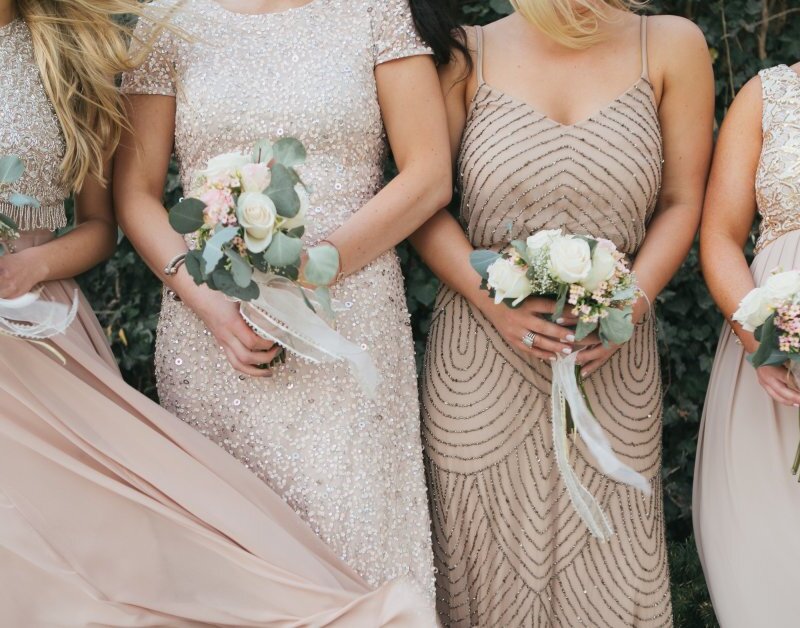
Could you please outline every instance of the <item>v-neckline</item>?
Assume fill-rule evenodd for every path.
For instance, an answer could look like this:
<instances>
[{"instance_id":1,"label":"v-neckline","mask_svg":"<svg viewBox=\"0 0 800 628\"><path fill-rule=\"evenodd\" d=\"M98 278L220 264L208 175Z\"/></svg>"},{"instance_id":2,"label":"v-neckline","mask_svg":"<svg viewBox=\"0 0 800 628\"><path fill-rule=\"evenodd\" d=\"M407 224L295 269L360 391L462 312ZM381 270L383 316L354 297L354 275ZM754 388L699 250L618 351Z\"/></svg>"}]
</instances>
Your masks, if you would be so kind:
<instances>
[{"instance_id":1,"label":"v-neckline","mask_svg":"<svg viewBox=\"0 0 800 628\"><path fill-rule=\"evenodd\" d=\"M635 90L644 82L650 89L650 100L654 107L657 107L652 85L646 76L640 76L632 85L622 92L615 98L594 111L588 116L573 123L563 123L542 112L536 107L530 103L520 98L516 97L501 89L495 87L483 80L479 85L471 102L470 109L474 109L478 95L481 89L485 87L488 91L496 93L504 97L518 105L524 107L541 119L551 123L555 128L568 129L578 128L591 121L612 107L625 97Z\"/></svg>"}]
</instances>

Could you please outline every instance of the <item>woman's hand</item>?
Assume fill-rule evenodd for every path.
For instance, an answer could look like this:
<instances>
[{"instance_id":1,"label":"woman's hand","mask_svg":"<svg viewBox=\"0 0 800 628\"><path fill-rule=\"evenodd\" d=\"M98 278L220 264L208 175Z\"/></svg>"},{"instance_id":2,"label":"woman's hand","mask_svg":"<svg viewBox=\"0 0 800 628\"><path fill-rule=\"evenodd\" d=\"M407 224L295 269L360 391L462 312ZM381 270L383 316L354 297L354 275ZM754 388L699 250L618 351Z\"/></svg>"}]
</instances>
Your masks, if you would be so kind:
<instances>
[{"instance_id":1,"label":"woman's hand","mask_svg":"<svg viewBox=\"0 0 800 628\"><path fill-rule=\"evenodd\" d=\"M271 377L273 373L267 368L257 368L261 365L268 365L278 356L282 348L274 343L260 337L246 324L239 311L239 304L229 300L221 293L203 289L202 297L186 303L204 322L223 350L234 369L243 374L254 377Z\"/></svg>"},{"instance_id":2,"label":"woman's hand","mask_svg":"<svg viewBox=\"0 0 800 628\"><path fill-rule=\"evenodd\" d=\"M584 378L589 377L607 362L623 345L611 344L605 346L601 343L581 350L578 355L576 363L581 367L581 373Z\"/></svg>"},{"instance_id":3,"label":"woman's hand","mask_svg":"<svg viewBox=\"0 0 800 628\"><path fill-rule=\"evenodd\" d=\"M756 369L757 378L760 384L773 400L783 405L789 406L800 407L800 393L790 384L791 380L791 374L784 366L763 366Z\"/></svg>"},{"instance_id":4,"label":"woman's hand","mask_svg":"<svg viewBox=\"0 0 800 628\"><path fill-rule=\"evenodd\" d=\"M588 338L580 343L576 343L573 329L551 322L544 317L555 312L555 301L548 299L531 297L527 299L517 308L511 308L504 305L491 303L482 308L484 314L507 342L519 352L545 360L553 360L558 355L568 355L575 351L575 344L589 344L598 340ZM532 331L535 335L532 349L525 345L523 339ZM566 314L561 320L563 325L568 325L575 322L571 316Z\"/></svg>"},{"instance_id":5,"label":"woman's hand","mask_svg":"<svg viewBox=\"0 0 800 628\"><path fill-rule=\"evenodd\" d=\"M35 286L43 281L48 273L42 260L36 260L35 248L24 250L18 253L3 255L0 259L0 299L11 299L19 297L31 291Z\"/></svg>"}]
</instances>

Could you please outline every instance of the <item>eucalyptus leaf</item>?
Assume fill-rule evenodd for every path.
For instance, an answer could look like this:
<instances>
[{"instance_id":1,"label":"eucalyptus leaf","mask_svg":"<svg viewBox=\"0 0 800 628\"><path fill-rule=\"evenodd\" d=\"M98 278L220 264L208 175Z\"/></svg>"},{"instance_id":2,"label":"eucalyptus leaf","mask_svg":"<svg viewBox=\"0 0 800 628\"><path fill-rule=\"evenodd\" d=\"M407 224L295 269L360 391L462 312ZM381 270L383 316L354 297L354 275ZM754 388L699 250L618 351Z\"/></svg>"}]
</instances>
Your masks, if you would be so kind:
<instances>
[{"instance_id":1,"label":"eucalyptus leaf","mask_svg":"<svg viewBox=\"0 0 800 628\"><path fill-rule=\"evenodd\" d=\"M526 263L530 263L528 256L528 248L526 242L515 240L510 243L514 249L519 255Z\"/></svg>"},{"instance_id":2,"label":"eucalyptus leaf","mask_svg":"<svg viewBox=\"0 0 800 628\"><path fill-rule=\"evenodd\" d=\"M485 250L476 250L471 253L470 258L470 262L473 268L484 280L488 280L488 268L495 262L503 256L493 251Z\"/></svg>"},{"instance_id":3,"label":"eucalyptus leaf","mask_svg":"<svg viewBox=\"0 0 800 628\"><path fill-rule=\"evenodd\" d=\"M613 302L626 301L631 301L636 297L637 293L637 288L634 286L629 286L629 287L619 291L613 295L611 299Z\"/></svg>"},{"instance_id":4,"label":"eucalyptus leaf","mask_svg":"<svg viewBox=\"0 0 800 628\"><path fill-rule=\"evenodd\" d=\"M193 233L202 227L204 223L204 210L206 206L201 200L194 198L187 198L182 200L171 209L169 213L169 220L170 224L174 230L181 234L188 234Z\"/></svg>"},{"instance_id":5,"label":"eucalyptus leaf","mask_svg":"<svg viewBox=\"0 0 800 628\"><path fill-rule=\"evenodd\" d=\"M238 252L227 248L224 253L231 263L231 274L236 284L241 288L245 288L249 286L252 280L253 269L241 256Z\"/></svg>"},{"instance_id":6,"label":"eucalyptus leaf","mask_svg":"<svg viewBox=\"0 0 800 628\"><path fill-rule=\"evenodd\" d=\"M631 308L617 309L611 308L605 317L600 319L600 337L604 345L611 344L622 344L630 340L633 334L634 328Z\"/></svg>"},{"instance_id":7,"label":"eucalyptus leaf","mask_svg":"<svg viewBox=\"0 0 800 628\"><path fill-rule=\"evenodd\" d=\"M335 280L338 272L340 261L339 254L335 247L325 244L308 249L308 258L304 270L304 276L307 281L315 286L328 286Z\"/></svg>"},{"instance_id":8,"label":"eucalyptus leaf","mask_svg":"<svg viewBox=\"0 0 800 628\"><path fill-rule=\"evenodd\" d=\"M252 156L253 163L260 163L268 164L274 158L274 152L272 144L267 139L259 139L256 143L253 149Z\"/></svg>"},{"instance_id":9,"label":"eucalyptus leaf","mask_svg":"<svg viewBox=\"0 0 800 628\"><path fill-rule=\"evenodd\" d=\"M749 358L753 366L757 368L766 364L773 355L778 346L777 329L775 325L775 315L773 312L766 320L756 331L755 337L759 342L759 346L756 352L752 354Z\"/></svg>"},{"instance_id":10,"label":"eucalyptus leaf","mask_svg":"<svg viewBox=\"0 0 800 628\"><path fill-rule=\"evenodd\" d=\"M10 229L18 232L19 228L16 222L9 217L4 214L0 213L0 223Z\"/></svg>"},{"instance_id":11,"label":"eucalyptus leaf","mask_svg":"<svg viewBox=\"0 0 800 628\"><path fill-rule=\"evenodd\" d=\"M8 202L15 207L31 207L37 209L41 207L40 202L36 198L22 194L16 193L11 193L8 198Z\"/></svg>"},{"instance_id":12,"label":"eucalyptus leaf","mask_svg":"<svg viewBox=\"0 0 800 628\"><path fill-rule=\"evenodd\" d=\"M215 286L215 289L222 292L228 296L243 301L251 301L258 298L260 291L258 285L254 282L250 282L246 287L242 287L237 284L232 275L228 270L220 268L214 271L211 277Z\"/></svg>"},{"instance_id":13,"label":"eucalyptus leaf","mask_svg":"<svg viewBox=\"0 0 800 628\"><path fill-rule=\"evenodd\" d=\"M289 168L305 163L307 155L306 151L302 143L298 140L294 138L282 138L275 143L274 147L274 155L277 162Z\"/></svg>"},{"instance_id":14,"label":"eucalyptus leaf","mask_svg":"<svg viewBox=\"0 0 800 628\"><path fill-rule=\"evenodd\" d=\"M297 238L302 238L305 233L305 227L302 225L288 231L287 234L291 236Z\"/></svg>"},{"instance_id":15,"label":"eucalyptus leaf","mask_svg":"<svg viewBox=\"0 0 800 628\"><path fill-rule=\"evenodd\" d=\"M9 185L14 183L20 179L24 172L24 164L20 158L13 155L0 157L0 185Z\"/></svg>"},{"instance_id":16,"label":"eucalyptus leaf","mask_svg":"<svg viewBox=\"0 0 800 628\"><path fill-rule=\"evenodd\" d=\"M584 339L592 333L598 328L598 322L593 322L589 323L579 320L576 327L575 336L576 340L580 341Z\"/></svg>"},{"instance_id":17,"label":"eucalyptus leaf","mask_svg":"<svg viewBox=\"0 0 800 628\"><path fill-rule=\"evenodd\" d=\"M294 218L297 214L301 206L301 202L299 197L294 188L295 183L289 170L283 165L279 163L272 167L271 183L265 192L273 201L276 207L277 213L284 218Z\"/></svg>"},{"instance_id":18,"label":"eucalyptus leaf","mask_svg":"<svg viewBox=\"0 0 800 628\"><path fill-rule=\"evenodd\" d=\"M564 312L569 292L569 284L563 284L559 287L559 291L556 297L556 304L554 313L549 317L554 321L560 318Z\"/></svg>"},{"instance_id":19,"label":"eucalyptus leaf","mask_svg":"<svg viewBox=\"0 0 800 628\"><path fill-rule=\"evenodd\" d=\"M278 268L288 266L295 266L299 264L302 247L302 240L291 237L281 232L277 232L274 236L272 242L264 253L264 259L271 267Z\"/></svg>"},{"instance_id":20,"label":"eucalyptus leaf","mask_svg":"<svg viewBox=\"0 0 800 628\"><path fill-rule=\"evenodd\" d=\"M229 244L238 234L238 228L232 226L223 228L217 231L205 245L202 252L202 256L204 264L203 269L205 274L208 275L214 271L224 255L223 247Z\"/></svg>"},{"instance_id":21,"label":"eucalyptus leaf","mask_svg":"<svg viewBox=\"0 0 800 628\"><path fill-rule=\"evenodd\" d=\"M185 259L185 264L187 271L198 286L204 283L206 277L203 271L203 262L202 253L196 249L188 253Z\"/></svg>"}]
</instances>

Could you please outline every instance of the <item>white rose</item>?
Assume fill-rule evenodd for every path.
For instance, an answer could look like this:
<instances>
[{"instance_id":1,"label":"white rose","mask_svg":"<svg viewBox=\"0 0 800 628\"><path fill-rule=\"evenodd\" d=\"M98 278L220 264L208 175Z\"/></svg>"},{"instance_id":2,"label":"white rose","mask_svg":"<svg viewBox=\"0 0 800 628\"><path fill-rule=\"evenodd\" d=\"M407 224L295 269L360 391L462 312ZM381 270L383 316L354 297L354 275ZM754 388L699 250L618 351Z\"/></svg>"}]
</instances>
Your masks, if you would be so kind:
<instances>
[{"instance_id":1,"label":"white rose","mask_svg":"<svg viewBox=\"0 0 800 628\"><path fill-rule=\"evenodd\" d=\"M257 164L253 163L248 163L240 167L242 187L243 192L253 192L262 193L269 187L271 180L271 172L268 166L262 163Z\"/></svg>"},{"instance_id":2,"label":"white rose","mask_svg":"<svg viewBox=\"0 0 800 628\"><path fill-rule=\"evenodd\" d=\"M570 235L555 238L550 245L550 258L551 270L554 278L569 284L577 283L587 278L592 268L592 262L590 248L586 240Z\"/></svg>"},{"instance_id":3,"label":"white rose","mask_svg":"<svg viewBox=\"0 0 800 628\"><path fill-rule=\"evenodd\" d=\"M200 173L208 179L212 179L218 177L226 175L231 175L245 165L250 163L250 159L246 156L239 153L226 153L215 157L210 160L206 169Z\"/></svg>"},{"instance_id":4,"label":"white rose","mask_svg":"<svg viewBox=\"0 0 800 628\"><path fill-rule=\"evenodd\" d=\"M597 289L601 283L610 279L613 275L615 271L617 261L614 255L616 248L614 244L607 240L599 240L592 257L592 265L591 270L586 278L581 282L584 287L591 292Z\"/></svg>"},{"instance_id":5,"label":"white rose","mask_svg":"<svg viewBox=\"0 0 800 628\"><path fill-rule=\"evenodd\" d=\"M738 309L733 316L733 320L740 323L746 331L753 332L757 327L761 326L772 313L774 309L771 299L765 288L756 288L747 294L741 302Z\"/></svg>"},{"instance_id":6,"label":"white rose","mask_svg":"<svg viewBox=\"0 0 800 628\"><path fill-rule=\"evenodd\" d=\"M487 283L495 292L495 303L499 304L505 299L514 299L513 305L517 305L532 293L532 286L526 275L526 269L515 264L510 260L503 258L491 264L487 269L488 275Z\"/></svg>"},{"instance_id":7,"label":"white rose","mask_svg":"<svg viewBox=\"0 0 800 628\"><path fill-rule=\"evenodd\" d=\"M549 244L556 238L562 235L562 229L556 230L541 230L532 235L527 238L526 243L529 257L533 258L536 253Z\"/></svg>"},{"instance_id":8,"label":"white rose","mask_svg":"<svg viewBox=\"0 0 800 628\"><path fill-rule=\"evenodd\" d=\"M306 219L306 215L310 205L310 199L305 187L301 184L296 184L295 190L300 200L300 208L294 217L282 219L280 225L281 229L290 230L305 225Z\"/></svg>"},{"instance_id":9,"label":"white rose","mask_svg":"<svg viewBox=\"0 0 800 628\"><path fill-rule=\"evenodd\" d=\"M800 272L796 271L786 271L777 273L770 276L767 280L764 286L769 297L776 302L781 302L790 300L800 292Z\"/></svg>"},{"instance_id":10,"label":"white rose","mask_svg":"<svg viewBox=\"0 0 800 628\"><path fill-rule=\"evenodd\" d=\"M237 207L237 216L239 223L245 230L245 242L247 249L254 253L263 252L271 243L277 216L276 208L273 202L268 196L258 193L244 193L239 196Z\"/></svg>"}]
</instances>

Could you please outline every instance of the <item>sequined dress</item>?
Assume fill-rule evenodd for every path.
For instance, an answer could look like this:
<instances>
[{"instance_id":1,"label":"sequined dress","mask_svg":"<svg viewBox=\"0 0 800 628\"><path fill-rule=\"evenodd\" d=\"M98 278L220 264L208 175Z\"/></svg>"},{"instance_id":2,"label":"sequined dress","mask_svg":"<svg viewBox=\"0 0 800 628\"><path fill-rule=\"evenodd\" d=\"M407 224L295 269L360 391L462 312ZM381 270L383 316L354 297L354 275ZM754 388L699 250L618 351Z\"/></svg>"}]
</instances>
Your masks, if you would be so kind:
<instances>
[{"instance_id":1,"label":"sequined dress","mask_svg":"<svg viewBox=\"0 0 800 628\"><path fill-rule=\"evenodd\" d=\"M580 480L597 498L617 534L606 544L592 538L571 504L555 462L550 415L550 364L518 354L464 297L445 287L438 295L429 335L423 384L423 430L431 496L439 615L446 627L577 627L670 626L672 622L661 484L661 383L653 321L637 328L634 337L586 382L586 390L596 415L619 458L651 481L654 491L649 497L603 476L579 439L569 455ZM477 90L469 110L458 162L462 202L460 216L473 247L500 249L541 229L563 228L568 233L597 235L612 240L622 252L634 255L642 242L661 187L662 140L653 89L647 74L646 25L642 20L642 77L628 90L587 119L571 126L558 123L484 81L482 32L478 29Z\"/></svg>"},{"instance_id":2,"label":"sequined dress","mask_svg":"<svg viewBox=\"0 0 800 628\"><path fill-rule=\"evenodd\" d=\"M156 371L161 404L232 454L279 493L331 548L374 586L409 571L433 598L433 577L428 508L422 459L415 363L402 274L394 250L334 286L333 296L348 307L336 326L347 338L371 352L384 380L377 398L371 401L362 394L344 366L314 366L290 356L270 380L239 377L200 320L183 304L165 298L158 328ZM299 173L312 192L306 241L313 244L331 233L375 195L382 186L387 144L376 91L375 66L395 59L429 53L416 34L406 0L315 0L301 7L277 13L247 15L233 12L210 0L194 0L181 6L174 18L175 26L197 38L192 41L165 32L148 60L123 82L126 93L167 95L177 99L175 148L184 185L216 153L250 150L256 140L294 136L304 142L310 157Z\"/></svg>"},{"instance_id":3,"label":"sequined dress","mask_svg":"<svg viewBox=\"0 0 800 628\"><path fill-rule=\"evenodd\" d=\"M0 625L10 628L83 628L87 626L200 628L205 627L327 626L344 628L415 627L434 625L429 599L409 579L396 579L375 590L334 554L276 493L220 448L162 408L123 382L103 331L87 301L81 297L77 317L66 332L47 341L65 359L63 364L40 347L0 333ZM48 100L33 56L32 39L26 22L18 20L0 29L0 155L15 154L27 164L26 176L14 185L16 192L37 197L43 206L13 211L24 232L14 244L17 253L51 242L54 227L67 223L62 203L67 192L57 177L64 151L59 123ZM71 279L46 282L37 289L44 300L71 303L78 286Z\"/></svg>"},{"instance_id":4,"label":"sequined dress","mask_svg":"<svg viewBox=\"0 0 800 628\"><path fill-rule=\"evenodd\" d=\"M724 628L748 628L753 626L796 627L800 613L800 598L796 595L797 564L800 548L796 523L800 518L800 486L790 472L800 437L797 409L776 403L762 388L744 350L726 323L723 327L711 375L698 442L693 501L694 530L699 553L717 618ZM761 221L759 239L751 269L756 285L762 285L775 268L800 269L800 76L789 66L781 65L760 72L762 92L762 120L763 142L754 189Z\"/></svg>"}]
</instances>

